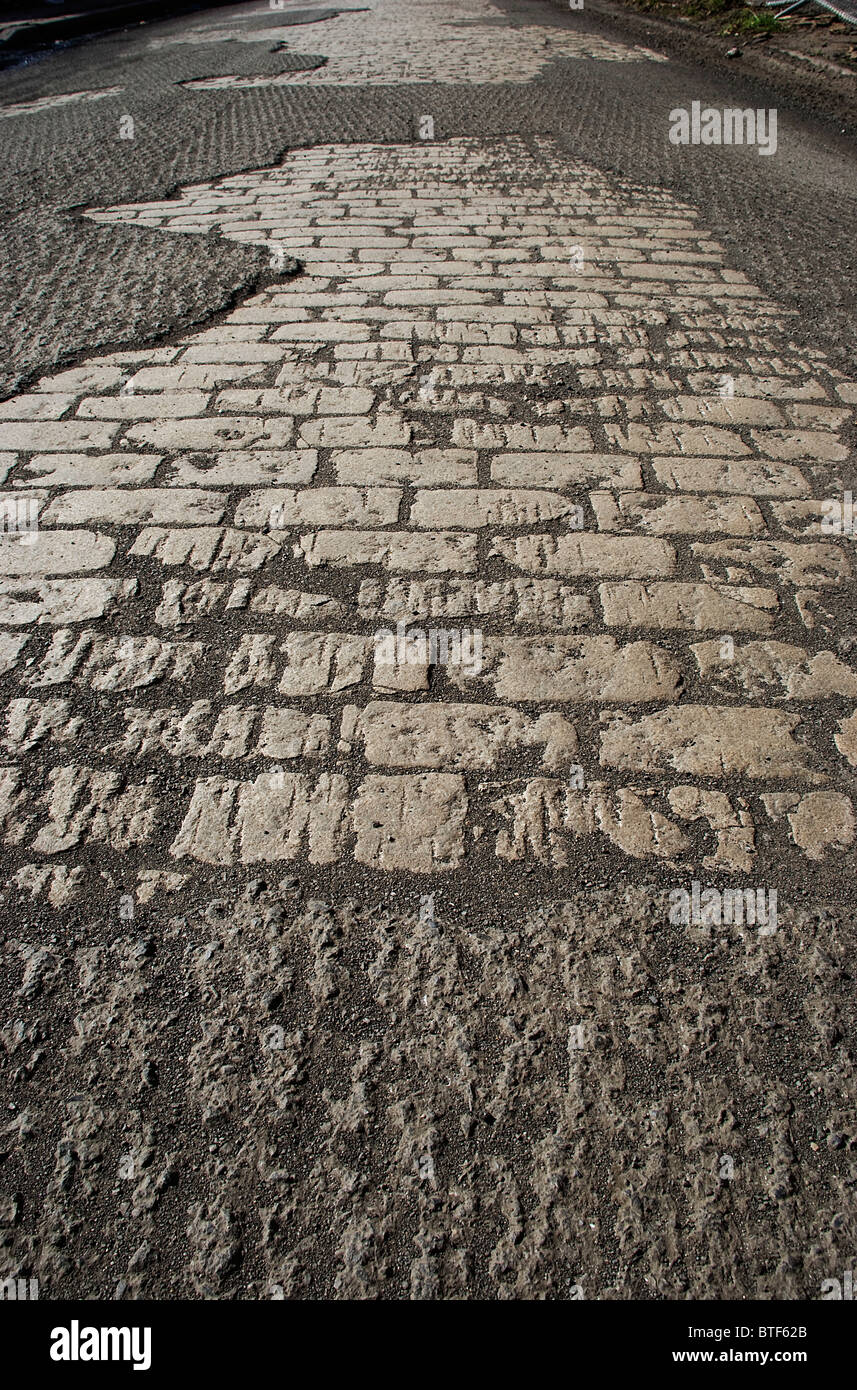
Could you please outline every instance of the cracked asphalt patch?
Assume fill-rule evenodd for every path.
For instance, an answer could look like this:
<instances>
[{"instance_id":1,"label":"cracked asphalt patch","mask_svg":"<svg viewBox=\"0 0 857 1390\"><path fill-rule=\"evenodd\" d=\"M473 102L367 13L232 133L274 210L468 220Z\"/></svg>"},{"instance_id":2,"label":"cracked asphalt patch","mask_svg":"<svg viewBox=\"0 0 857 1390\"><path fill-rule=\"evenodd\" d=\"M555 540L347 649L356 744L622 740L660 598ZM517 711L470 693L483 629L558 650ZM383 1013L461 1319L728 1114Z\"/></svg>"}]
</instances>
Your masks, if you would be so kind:
<instances>
[{"instance_id":1,"label":"cracked asphalt patch","mask_svg":"<svg viewBox=\"0 0 857 1390\"><path fill-rule=\"evenodd\" d=\"M855 1237L853 922L857 716L854 546L842 506L855 474L852 284L845 250L853 157L838 137L783 111L777 156L669 145L669 110L744 96L583 14L561 18L547 5L380 3L278 28L244 7L100 41L9 79L5 105L123 84L122 93L6 116L17 170L6 235L21 264L9 321L23 324L0 417L5 535L0 540L2 930L0 1012L5 1101L0 1277L38 1277L45 1297L244 1299L811 1299L848 1264Z\"/></svg>"}]
</instances>

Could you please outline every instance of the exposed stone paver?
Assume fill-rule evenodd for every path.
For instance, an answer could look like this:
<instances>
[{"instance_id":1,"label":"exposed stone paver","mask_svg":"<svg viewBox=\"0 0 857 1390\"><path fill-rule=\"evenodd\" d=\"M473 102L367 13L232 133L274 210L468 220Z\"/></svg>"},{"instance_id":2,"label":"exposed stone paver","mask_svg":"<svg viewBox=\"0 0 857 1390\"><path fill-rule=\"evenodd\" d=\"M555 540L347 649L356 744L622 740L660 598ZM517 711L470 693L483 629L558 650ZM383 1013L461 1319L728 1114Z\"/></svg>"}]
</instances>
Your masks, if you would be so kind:
<instances>
[{"instance_id":1,"label":"exposed stone paver","mask_svg":"<svg viewBox=\"0 0 857 1390\"><path fill-rule=\"evenodd\" d=\"M121 94L124 89L120 86L112 86L98 90L89 90L59 94L0 106L0 118L7 118L30 114L71 104L96 101L108 97Z\"/></svg>"},{"instance_id":2,"label":"exposed stone paver","mask_svg":"<svg viewBox=\"0 0 857 1390\"><path fill-rule=\"evenodd\" d=\"M228 20L217 27L218 37L246 42L278 42L302 54L318 52L326 57L323 67L271 76L229 75L188 80L184 85L191 89L211 90L291 85L381 85L444 82L491 83L524 83L538 76L556 57L616 62L666 62L667 58L642 45L627 45L592 34L534 24L497 29L497 10L486 0L440 0L428 5L419 0L371 0L366 4L300 27L229 28ZM196 31L197 42L211 42L213 30L209 27ZM193 31L174 40L183 43L195 41ZM155 45L171 41L154 40Z\"/></svg>"},{"instance_id":3,"label":"exposed stone paver","mask_svg":"<svg viewBox=\"0 0 857 1390\"><path fill-rule=\"evenodd\" d=\"M855 389L816 354L790 344L791 318L731 268L692 210L665 193L639 190L562 157L549 139L326 146L294 152L280 166L189 189L166 203L92 210L92 217L200 235L212 228L302 262L302 273L254 296L220 323L165 347L112 354L61 373L1 409L5 495L32 499L40 530L0 541L2 648L7 694L2 836L24 858L91 843L136 859L142 876L162 871L161 843L176 865L351 861L383 871L448 874L475 859L567 865L575 843L605 841L632 859L748 870L762 858L759 828L811 862L854 842L855 672L824 604L854 597L854 541L820 530L820 500L839 495ZM185 793L167 793L162 754L187 766ZM460 645L458 663L428 645L434 626ZM43 786L22 773L22 754L46 760Z\"/></svg>"}]
</instances>

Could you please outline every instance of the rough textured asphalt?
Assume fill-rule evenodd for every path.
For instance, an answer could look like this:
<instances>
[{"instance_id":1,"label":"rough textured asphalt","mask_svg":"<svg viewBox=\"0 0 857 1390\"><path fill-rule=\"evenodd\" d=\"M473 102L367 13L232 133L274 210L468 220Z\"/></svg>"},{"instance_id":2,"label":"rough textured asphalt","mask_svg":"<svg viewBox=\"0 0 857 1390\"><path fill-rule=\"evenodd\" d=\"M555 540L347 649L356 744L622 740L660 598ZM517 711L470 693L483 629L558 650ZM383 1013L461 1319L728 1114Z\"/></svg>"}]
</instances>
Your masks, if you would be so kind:
<instances>
[{"instance_id":1,"label":"rough textured asphalt","mask_svg":"<svg viewBox=\"0 0 857 1390\"><path fill-rule=\"evenodd\" d=\"M661 48L638 17L531 2L368 3L365 9L240 6L91 41L0 76L4 185L0 455L7 497L39 509L39 532L0 541L4 713L0 1179L0 1277L38 1277L42 1298L812 1298L851 1261L857 1235L853 882L857 753L853 539L820 533L820 503L854 487L855 160L850 135L763 80L694 66L691 41ZM779 108L778 152L670 145L668 112L691 103ZM379 665L373 633L400 620L484 629L485 669L474 679L428 661ZM778 926L670 920L670 893L694 883L778 893Z\"/></svg>"}]
</instances>

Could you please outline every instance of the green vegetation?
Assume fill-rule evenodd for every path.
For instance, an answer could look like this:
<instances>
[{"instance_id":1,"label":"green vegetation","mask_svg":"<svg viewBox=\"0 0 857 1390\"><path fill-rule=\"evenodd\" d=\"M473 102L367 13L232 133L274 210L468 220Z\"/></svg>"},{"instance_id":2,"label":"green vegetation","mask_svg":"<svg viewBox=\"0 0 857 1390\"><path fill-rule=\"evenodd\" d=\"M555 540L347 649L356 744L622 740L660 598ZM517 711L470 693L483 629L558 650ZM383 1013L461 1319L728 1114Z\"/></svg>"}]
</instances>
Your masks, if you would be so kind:
<instances>
[{"instance_id":1,"label":"green vegetation","mask_svg":"<svg viewBox=\"0 0 857 1390\"><path fill-rule=\"evenodd\" d=\"M745 7L741 7L732 17L731 15L720 31L725 34L742 33L752 34L777 31L782 27L773 11L765 10L761 11Z\"/></svg>"},{"instance_id":2,"label":"green vegetation","mask_svg":"<svg viewBox=\"0 0 857 1390\"><path fill-rule=\"evenodd\" d=\"M718 32L725 35L738 34L752 35L776 32L782 27L772 10L757 8L731 0L637 0L637 7L647 11L664 13L673 17L682 17L711 22Z\"/></svg>"}]
</instances>

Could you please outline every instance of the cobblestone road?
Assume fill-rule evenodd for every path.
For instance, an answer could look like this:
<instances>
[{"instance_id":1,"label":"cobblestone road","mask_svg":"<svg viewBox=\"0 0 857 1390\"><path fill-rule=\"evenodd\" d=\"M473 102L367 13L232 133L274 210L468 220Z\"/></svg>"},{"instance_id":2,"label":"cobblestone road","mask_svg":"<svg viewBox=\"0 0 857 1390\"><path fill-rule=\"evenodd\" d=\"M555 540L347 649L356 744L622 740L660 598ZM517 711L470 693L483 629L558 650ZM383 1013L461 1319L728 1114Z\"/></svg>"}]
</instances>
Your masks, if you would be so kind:
<instances>
[{"instance_id":1,"label":"cobblestone road","mask_svg":"<svg viewBox=\"0 0 857 1390\"><path fill-rule=\"evenodd\" d=\"M826 601L853 584L851 537L823 534L823 498L838 496L856 385L788 342L789 318L724 262L692 208L624 186L558 156L551 142L512 140L395 147L341 146L296 153L281 168L184 191L176 201L89 215L257 242L304 271L173 347L114 354L60 374L1 407L0 444L8 476L42 529L4 542L6 662L18 677L5 740L10 754L55 749L46 793L36 799L7 771L6 840L48 853L97 840L148 859L166 827L176 861L332 863L350 855L375 868L431 872L458 867L473 852L566 865L572 838L604 836L627 855L752 871L758 827L771 826L811 860L854 843L849 770L857 763L856 674L838 652ZM187 805L173 803L148 769L164 751L197 780ZM74 724L76 689L101 692L98 724ZM72 729L76 756L87 748L119 764L116 773L61 759ZM217 625L220 641L194 640L194 625ZM451 662L430 647L432 632L444 632ZM106 728L125 720L123 735L104 746Z\"/></svg>"},{"instance_id":2,"label":"cobblestone road","mask_svg":"<svg viewBox=\"0 0 857 1390\"><path fill-rule=\"evenodd\" d=\"M77 978L66 1067L80 1098L64 1119L17 1108L4 1137L28 1191L27 1120L53 1165L41 1214L21 1223L11 1196L8 1265L79 1291L102 1261L90 1234L62 1240L87 1192L122 1232L107 1294L221 1296L569 1296L814 1296L853 1224L853 1123L844 1108L854 1052L831 1044L854 1019L845 988L854 922L828 923L817 900L853 875L857 746L853 539L848 525L857 384L803 333L798 316L735 268L698 207L574 159L549 136L434 136L428 108L409 143L315 143L270 166L182 188L169 200L87 207L91 221L264 247L273 281L234 308L162 345L95 354L0 405L5 535L0 546L0 649L5 695L0 805L8 906L40 923L43 939L9 936L14 995L3 1041L22 1079L39 1065L43 1008ZM549 51L590 63L664 64L664 56L632 44L538 25L510 27L486 1L379 4L295 28L248 30L217 14L158 43L278 40L329 59L315 68L190 80L188 87L532 81ZM705 881L719 914L680 920L666 898ZM172 1074L173 1122L147 1115L151 1067ZM105 1048L110 1016L122 1019L123 1052L93 1071L88 1046ZM720 892L749 889L758 916L720 918ZM746 1148L747 1177L734 1205L720 1168ZM757 1035L766 1026L794 1033L806 1065ZM171 1133L180 1104L203 1126L199 1140ZM172 1020L171 1063L157 1060L161 1016ZM133 1197L116 1209L114 1162ZM194 1012L169 1002L181 979Z\"/></svg>"}]
</instances>

